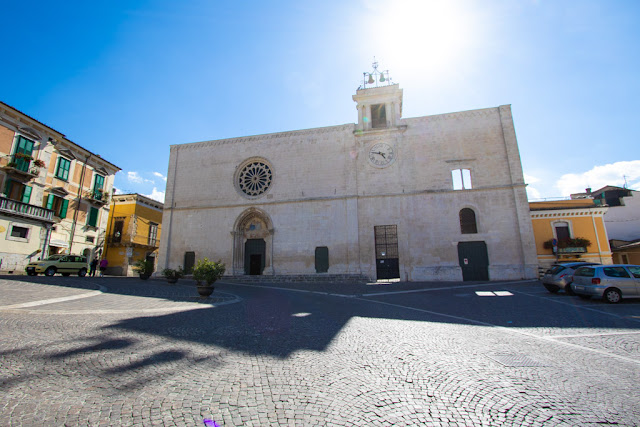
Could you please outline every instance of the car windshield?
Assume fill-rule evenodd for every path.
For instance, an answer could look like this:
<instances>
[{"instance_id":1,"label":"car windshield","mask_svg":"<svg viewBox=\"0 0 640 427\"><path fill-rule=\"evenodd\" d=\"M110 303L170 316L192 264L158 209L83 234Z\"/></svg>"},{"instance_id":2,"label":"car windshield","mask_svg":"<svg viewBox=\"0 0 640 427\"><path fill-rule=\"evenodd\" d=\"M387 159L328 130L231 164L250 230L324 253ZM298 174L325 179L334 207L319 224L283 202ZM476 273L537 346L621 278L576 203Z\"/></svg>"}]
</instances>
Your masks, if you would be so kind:
<instances>
[{"instance_id":1,"label":"car windshield","mask_svg":"<svg viewBox=\"0 0 640 427\"><path fill-rule=\"evenodd\" d=\"M58 260L65 255L52 255L46 260L50 261L54 261Z\"/></svg>"},{"instance_id":2,"label":"car windshield","mask_svg":"<svg viewBox=\"0 0 640 427\"><path fill-rule=\"evenodd\" d=\"M559 265L551 268L549 272L550 274L554 275L559 273L565 269L565 267L561 265Z\"/></svg>"}]
</instances>

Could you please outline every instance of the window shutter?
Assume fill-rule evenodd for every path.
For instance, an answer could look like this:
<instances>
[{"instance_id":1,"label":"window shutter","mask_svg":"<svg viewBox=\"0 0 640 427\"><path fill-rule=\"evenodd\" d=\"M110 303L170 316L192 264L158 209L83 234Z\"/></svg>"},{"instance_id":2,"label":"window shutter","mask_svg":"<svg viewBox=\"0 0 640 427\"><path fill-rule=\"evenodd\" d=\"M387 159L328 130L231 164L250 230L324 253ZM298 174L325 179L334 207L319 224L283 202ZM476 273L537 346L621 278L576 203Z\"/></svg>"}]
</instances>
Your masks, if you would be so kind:
<instances>
[{"instance_id":1,"label":"window shutter","mask_svg":"<svg viewBox=\"0 0 640 427\"><path fill-rule=\"evenodd\" d=\"M32 187L28 186L25 186L23 195L22 200L23 203L29 203L32 190Z\"/></svg>"},{"instance_id":2,"label":"window shutter","mask_svg":"<svg viewBox=\"0 0 640 427\"><path fill-rule=\"evenodd\" d=\"M53 205L55 197L53 194L49 194L48 197L47 201L46 208L51 210L52 208L53 210Z\"/></svg>"},{"instance_id":3,"label":"window shutter","mask_svg":"<svg viewBox=\"0 0 640 427\"><path fill-rule=\"evenodd\" d=\"M88 218L88 225L91 226L95 227L97 223L98 215L99 211L97 208L91 207L90 210Z\"/></svg>"},{"instance_id":4,"label":"window shutter","mask_svg":"<svg viewBox=\"0 0 640 427\"><path fill-rule=\"evenodd\" d=\"M66 199L63 199L62 202L61 208L59 217L63 219L64 218L65 218L67 213L68 207L68 202L70 202Z\"/></svg>"}]
</instances>

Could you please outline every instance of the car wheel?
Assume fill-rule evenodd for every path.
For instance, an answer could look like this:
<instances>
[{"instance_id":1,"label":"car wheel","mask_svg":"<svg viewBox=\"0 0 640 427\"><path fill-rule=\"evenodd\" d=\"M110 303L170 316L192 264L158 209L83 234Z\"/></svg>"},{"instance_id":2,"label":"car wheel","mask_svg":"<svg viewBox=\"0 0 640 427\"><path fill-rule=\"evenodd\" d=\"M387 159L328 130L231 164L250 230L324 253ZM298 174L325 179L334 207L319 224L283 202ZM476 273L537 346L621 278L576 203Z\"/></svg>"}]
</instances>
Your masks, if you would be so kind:
<instances>
[{"instance_id":1,"label":"car wheel","mask_svg":"<svg viewBox=\"0 0 640 427\"><path fill-rule=\"evenodd\" d=\"M81 277L85 277L87 273L87 269L85 268L83 268L78 271L78 276Z\"/></svg>"},{"instance_id":2,"label":"car wheel","mask_svg":"<svg viewBox=\"0 0 640 427\"><path fill-rule=\"evenodd\" d=\"M61 273L62 275L66 277L70 275L70 273Z\"/></svg>"},{"instance_id":3,"label":"car wheel","mask_svg":"<svg viewBox=\"0 0 640 427\"><path fill-rule=\"evenodd\" d=\"M544 284L544 286L550 293L554 293L554 294L558 292L560 288L554 285Z\"/></svg>"},{"instance_id":4,"label":"car wheel","mask_svg":"<svg viewBox=\"0 0 640 427\"><path fill-rule=\"evenodd\" d=\"M46 269L44 273L47 276L54 276L56 272L56 268L54 267L50 267Z\"/></svg>"},{"instance_id":5,"label":"car wheel","mask_svg":"<svg viewBox=\"0 0 640 427\"><path fill-rule=\"evenodd\" d=\"M587 300L591 298L591 296L589 295L581 294L577 295L582 299Z\"/></svg>"},{"instance_id":6,"label":"car wheel","mask_svg":"<svg viewBox=\"0 0 640 427\"><path fill-rule=\"evenodd\" d=\"M622 298L621 293L618 289L614 288L608 288L610 289L606 289L603 296L606 302L613 304L620 302Z\"/></svg>"},{"instance_id":7,"label":"car wheel","mask_svg":"<svg viewBox=\"0 0 640 427\"><path fill-rule=\"evenodd\" d=\"M567 295L575 296L575 293L571 287L571 285L569 282L567 285L566 283L564 290Z\"/></svg>"}]
</instances>

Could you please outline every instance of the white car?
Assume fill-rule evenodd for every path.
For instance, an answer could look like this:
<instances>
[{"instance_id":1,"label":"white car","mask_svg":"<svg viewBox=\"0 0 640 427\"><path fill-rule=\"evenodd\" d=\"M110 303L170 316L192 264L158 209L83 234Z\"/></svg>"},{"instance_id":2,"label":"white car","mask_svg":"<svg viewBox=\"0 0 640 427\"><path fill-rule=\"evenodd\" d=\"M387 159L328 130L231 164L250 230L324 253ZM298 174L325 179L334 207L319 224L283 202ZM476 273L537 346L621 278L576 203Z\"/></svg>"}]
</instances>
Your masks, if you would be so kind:
<instances>
[{"instance_id":1,"label":"white car","mask_svg":"<svg viewBox=\"0 0 640 427\"><path fill-rule=\"evenodd\" d=\"M636 265L620 264L615 265L599 265L578 267L573 275L573 282L571 285L572 290L582 298L589 298L593 296L602 298L609 303L618 303L624 298L640 298L640 266Z\"/></svg>"}]
</instances>

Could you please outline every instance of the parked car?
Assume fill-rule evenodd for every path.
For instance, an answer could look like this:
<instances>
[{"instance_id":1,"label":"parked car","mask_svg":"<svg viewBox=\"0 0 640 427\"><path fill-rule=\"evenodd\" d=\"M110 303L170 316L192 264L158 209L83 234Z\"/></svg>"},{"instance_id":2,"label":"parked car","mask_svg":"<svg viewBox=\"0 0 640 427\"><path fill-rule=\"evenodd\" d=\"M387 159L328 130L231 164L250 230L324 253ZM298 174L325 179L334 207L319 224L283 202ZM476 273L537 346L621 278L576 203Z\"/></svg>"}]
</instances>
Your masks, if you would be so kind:
<instances>
[{"instance_id":1,"label":"parked car","mask_svg":"<svg viewBox=\"0 0 640 427\"><path fill-rule=\"evenodd\" d=\"M568 294L573 294L570 285L572 282L575 269L582 266L599 265L598 263L584 262L573 262L571 263L553 264L550 269L546 271L542 278L542 283L549 292L556 293L562 288Z\"/></svg>"},{"instance_id":2,"label":"parked car","mask_svg":"<svg viewBox=\"0 0 640 427\"><path fill-rule=\"evenodd\" d=\"M87 273L87 261L86 257L74 255L70 255L56 254L57 255L52 255L46 260L38 261L29 263L26 267L25 270L28 275L33 276L43 273L47 276L52 276L59 272L64 276L68 276L73 273L83 278Z\"/></svg>"},{"instance_id":3,"label":"parked car","mask_svg":"<svg viewBox=\"0 0 640 427\"><path fill-rule=\"evenodd\" d=\"M640 266L636 265L619 264L615 265L604 265L579 267L574 273L573 280L571 287L575 293L584 298L589 298L593 296L602 298L609 303L618 303L623 298L635 298L640 297Z\"/></svg>"}]
</instances>

